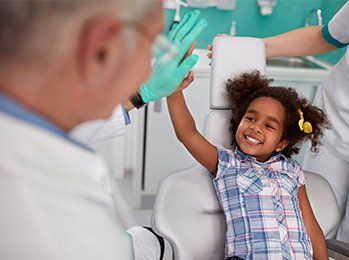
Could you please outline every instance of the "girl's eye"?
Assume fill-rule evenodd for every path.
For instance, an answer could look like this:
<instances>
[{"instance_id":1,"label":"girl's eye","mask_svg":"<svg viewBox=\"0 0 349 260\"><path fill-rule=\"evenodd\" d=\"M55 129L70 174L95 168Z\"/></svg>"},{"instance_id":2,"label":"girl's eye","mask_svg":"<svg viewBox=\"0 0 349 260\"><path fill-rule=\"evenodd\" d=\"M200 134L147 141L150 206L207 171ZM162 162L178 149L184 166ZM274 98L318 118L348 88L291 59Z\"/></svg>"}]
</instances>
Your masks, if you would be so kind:
<instances>
[{"instance_id":1,"label":"girl's eye","mask_svg":"<svg viewBox=\"0 0 349 260\"><path fill-rule=\"evenodd\" d=\"M255 121L254 118L250 117L246 117L247 120L251 122L254 122Z\"/></svg>"},{"instance_id":2,"label":"girl's eye","mask_svg":"<svg viewBox=\"0 0 349 260\"><path fill-rule=\"evenodd\" d=\"M271 126L273 125L267 124L266 127L267 129L271 129L275 130L275 127Z\"/></svg>"}]
</instances>

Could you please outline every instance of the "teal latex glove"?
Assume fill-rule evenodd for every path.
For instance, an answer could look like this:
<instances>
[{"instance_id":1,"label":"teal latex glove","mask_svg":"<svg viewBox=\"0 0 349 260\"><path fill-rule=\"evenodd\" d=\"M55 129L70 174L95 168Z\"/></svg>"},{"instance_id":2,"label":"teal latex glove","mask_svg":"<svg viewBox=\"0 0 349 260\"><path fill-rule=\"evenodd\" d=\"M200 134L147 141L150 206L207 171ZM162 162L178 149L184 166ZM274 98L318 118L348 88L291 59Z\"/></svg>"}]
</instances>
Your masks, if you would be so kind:
<instances>
[{"instance_id":1,"label":"teal latex glove","mask_svg":"<svg viewBox=\"0 0 349 260\"><path fill-rule=\"evenodd\" d=\"M199 57L195 54L191 55L184 60L182 60L192 44L201 32L207 25L206 20L200 18L200 11L197 10L187 14L180 23L173 27L169 33L168 38L172 43L177 45L178 51L177 58L165 64L161 64L160 62L155 62L152 74L150 78L141 88L141 93L142 100L146 103L159 99L159 98L168 96L174 92L179 86L188 73L189 73L196 63Z\"/></svg>"}]
</instances>

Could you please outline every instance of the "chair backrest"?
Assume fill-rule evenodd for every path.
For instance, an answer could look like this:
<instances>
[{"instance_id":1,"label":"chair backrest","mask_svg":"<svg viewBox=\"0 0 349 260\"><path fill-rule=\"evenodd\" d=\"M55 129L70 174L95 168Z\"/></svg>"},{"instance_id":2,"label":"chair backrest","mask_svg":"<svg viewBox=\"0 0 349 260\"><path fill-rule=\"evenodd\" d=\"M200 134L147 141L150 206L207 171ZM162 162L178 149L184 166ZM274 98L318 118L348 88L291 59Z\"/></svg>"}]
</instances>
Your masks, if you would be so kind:
<instances>
[{"instance_id":1,"label":"chair backrest","mask_svg":"<svg viewBox=\"0 0 349 260\"><path fill-rule=\"evenodd\" d=\"M213 47L213 56L211 61L210 102L210 109L229 109L229 103L225 95L226 91L224 85L228 78L233 77L242 73L257 70L263 75L265 75L266 69L266 63L264 42L260 39L248 37L233 37L226 35L222 35L214 38L212 45Z\"/></svg>"},{"instance_id":2,"label":"chair backrest","mask_svg":"<svg viewBox=\"0 0 349 260\"><path fill-rule=\"evenodd\" d=\"M152 225L154 230L163 237L171 244L174 257L177 260L188 260L195 259L206 260L224 259L224 253L226 226L224 214L217 199L211 178L205 168L197 163L194 167L167 175L159 184L154 206L152 218ZM230 142L228 125L229 123L229 111L225 110L219 111L210 111L205 122L205 133L212 133L205 136L210 140L228 147Z\"/></svg>"},{"instance_id":3,"label":"chair backrest","mask_svg":"<svg viewBox=\"0 0 349 260\"><path fill-rule=\"evenodd\" d=\"M171 244L175 260L188 260L195 259L206 260L224 259L225 236L226 230L225 218L216 196L211 177L205 168L197 164L189 169L167 175L160 183L158 189L153 210L152 223L154 230L161 235ZM212 62L210 111L206 118L204 132L205 137L214 144L219 144L231 149L231 134L229 130L230 112L227 101L224 97L224 82L234 74L257 69L263 74L265 73L265 62L264 45L262 41L254 38L224 37L220 36L214 40L213 45L214 56ZM318 175L307 173L309 180L307 190L316 216L326 235L335 232L339 219L338 208L332 191L328 183ZM333 212L331 217L327 216L328 209ZM323 194L328 194L327 198L323 198Z\"/></svg>"},{"instance_id":4,"label":"chair backrest","mask_svg":"<svg viewBox=\"0 0 349 260\"><path fill-rule=\"evenodd\" d=\"M204 168L198 164L192 168L166 176L159 185L153 212L153 228L169 242L173 248L175 259L223 259L225 235L226 231L225 219L214 190L211 179ZM228 101L225 97L224 83L228 78L240 73L257 69L265 75L265 62L264 45L261 39L242 37L217 36L213 42L213 57L211 63L210 104L210 112L206 119L204 133L207 139L214 143L221 144L229 147L230 142Z\"/></svg>"}]
</instances>

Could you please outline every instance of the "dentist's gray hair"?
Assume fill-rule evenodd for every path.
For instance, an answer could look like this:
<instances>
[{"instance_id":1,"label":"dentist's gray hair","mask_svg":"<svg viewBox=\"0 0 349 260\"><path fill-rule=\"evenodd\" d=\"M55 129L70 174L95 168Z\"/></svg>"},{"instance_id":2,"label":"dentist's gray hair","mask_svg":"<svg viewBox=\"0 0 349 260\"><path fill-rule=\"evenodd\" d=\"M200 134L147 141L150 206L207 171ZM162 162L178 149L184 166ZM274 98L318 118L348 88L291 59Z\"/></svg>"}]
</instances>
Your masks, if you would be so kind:
<instances>
[{"instance_id":1,"label":"dentist's gray hair","mask_svg":"<svg viewBox=\"0 0 349 260\"><path fill-rule=\"evenodd\" d=\"M64 48L64 37L68 35L76 30L89 20L99 14L106 13L114 14L122 20L131 19L134 21L145 19L148 13L153 10L158 3L158 0L75 0L23 0L19 1L11 0L2 0L0 3L0 63L8 61L24 61L49 56L49 58L59 54Z\"/></svg>"}]
</instances>

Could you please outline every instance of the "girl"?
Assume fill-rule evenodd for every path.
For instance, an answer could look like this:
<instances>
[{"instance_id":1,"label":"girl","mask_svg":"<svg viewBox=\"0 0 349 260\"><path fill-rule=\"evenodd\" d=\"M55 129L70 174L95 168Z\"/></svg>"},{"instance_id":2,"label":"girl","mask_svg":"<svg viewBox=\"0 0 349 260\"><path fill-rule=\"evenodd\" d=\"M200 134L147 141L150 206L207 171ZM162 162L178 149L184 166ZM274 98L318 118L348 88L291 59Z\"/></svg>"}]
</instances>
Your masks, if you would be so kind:
<instances>
[{"instance_id":1,"label":"girl","mask_svg":"<svg viewBox=\"0 0 349 260\"><path fill-rule=\"evenodd\" d=\"M291 88L277 87L270 87L270 80L261 77L259 72L245 73L238 78L227 80L227 91L233 107L232 111L231 128L233 135L233 151L219 145L215 146L208 142L197 130L193 119L187 107L181 90L188 86L193 79L193 73L189 74L179 90L167 98L168 106L171 118L177 137L198 162L208 169L212 174L215 188L217 195L225 214L227 225L225 259L328 259L325 240L324 236L315 218L308 200L305 188L305 177L300 165L289 156L298 153L301 142L307 140L311 141L313 151L317 151L323 129L329 126L328 122L323 112L309 103L306 99L302 98Z\"/></svg>"}]
</instances>

